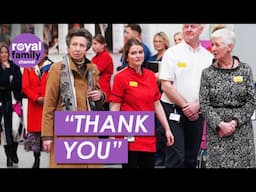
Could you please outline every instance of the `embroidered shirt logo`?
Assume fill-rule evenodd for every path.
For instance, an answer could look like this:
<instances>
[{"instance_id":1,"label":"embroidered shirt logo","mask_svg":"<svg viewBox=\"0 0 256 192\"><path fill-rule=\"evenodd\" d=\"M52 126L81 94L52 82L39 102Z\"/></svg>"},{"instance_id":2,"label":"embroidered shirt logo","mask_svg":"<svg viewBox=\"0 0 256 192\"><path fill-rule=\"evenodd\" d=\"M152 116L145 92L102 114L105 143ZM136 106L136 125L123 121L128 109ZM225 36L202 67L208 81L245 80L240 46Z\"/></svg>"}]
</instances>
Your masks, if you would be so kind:
<instances>
[{"instance_id":1,"label":"embroidered shirt logo","mask_svg":"<svg viewBox=\"0 0 256 192\"><path fill-rule=\"evenodd\" d=\"M187 67L187 64L184 62L181 61L177 63L177 65L179 68L183 68Z\"/></svg>"},{"instance_id":2,"label":"embroidered shirt logo","mask_svg":"<svg viewBox=\"0 0 256 192\"><path fill-rule=\"evenodd\" d=\"M234 82L239 83L243 82L243 76L234 76L233 79Z\"/></svg>"},{"instance_id":3,"label":"embroidered shirt logo","mask_svg":"<svg viewBox=\"0 0 256 192\"><path fill-rule=\"evenodd\" d=\"M129 84L131 87L138 87L138 82L134 81L130 81Z\"/></svg>"}]
</instances>

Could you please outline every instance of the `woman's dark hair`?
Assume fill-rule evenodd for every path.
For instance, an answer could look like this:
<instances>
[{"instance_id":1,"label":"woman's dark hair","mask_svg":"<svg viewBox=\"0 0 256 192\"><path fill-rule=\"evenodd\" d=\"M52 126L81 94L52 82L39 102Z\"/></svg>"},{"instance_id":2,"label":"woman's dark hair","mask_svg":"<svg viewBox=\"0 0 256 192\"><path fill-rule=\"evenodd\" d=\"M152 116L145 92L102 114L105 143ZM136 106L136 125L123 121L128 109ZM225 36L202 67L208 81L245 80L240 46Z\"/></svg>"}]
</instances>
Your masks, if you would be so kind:
<instances>
[{"instance_id":1,"label":"woman's dark hair","mask_svg":"<svg viewBox=\"0 0 256 192\"><path fill-rule=\"evenodd\" d=\"M124 61L125 61L127 62L129 50L130 50L131 46L135 45L139 45L139 46L143 47L142 43L138 40L136 39L129 39L125 44L123 49L123 53Z\"/></svg>"},{"instance_id":2,"label":"woman's dark hair","mask_svg":"<svg viewBox=\"0 0 256 192\"><path fill-rule=\"evenodd\" d=\"M104 36L100 34L96 34L93 38L93 40L95 40L101 44L105 45L106 47L106 40Z\"/></svg>"},{"instance_id":3,"label":"woman's dark hair","mask_svg":"<svg viewBox=\"0 0 256 192\"><path fill-rule=\"evenodd\" d=\"M87 29L83 28L79 28L79 29L74 28L70 30L66 37L66 44L69 48L71 38L75 36L78 36L83 37L87 39L87 48L85 49L89 50L92 44L92 35Z\"/></svg>"}]
</instances>

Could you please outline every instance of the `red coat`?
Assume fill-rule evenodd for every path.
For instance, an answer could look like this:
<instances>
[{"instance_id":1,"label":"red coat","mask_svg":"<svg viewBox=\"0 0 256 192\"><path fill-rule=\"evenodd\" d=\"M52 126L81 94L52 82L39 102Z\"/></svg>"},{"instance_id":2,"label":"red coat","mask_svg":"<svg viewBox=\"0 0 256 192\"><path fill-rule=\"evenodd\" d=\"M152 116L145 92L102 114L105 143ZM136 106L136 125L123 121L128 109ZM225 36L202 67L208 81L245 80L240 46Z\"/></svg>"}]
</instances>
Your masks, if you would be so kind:
<instances>
[{"instance_id":1,"label":"red coat","mask_svg":"<svg viewBox=\"0 0 256 192\"><path fill-rule=\"evenodd\" d=\"M105 50L104 50L92 58L92 62L97 65L99 72L100 70L99 79L99 83L100 87L105 94L106 96L105 102L109 102L109 98L111 90L111 77L113 73L113 62L112 58L109 53Z\"/></svg>"},{"instance_id":2,"label":"red coat","mask_svg":"<svg viewBox=\"0 0 256 192\"><path fill-rule=\"evenodd\" d=\"M39 97L43 97L45 96L46 82L48 74L48 71L44 72L41 78L36 74L33 68L25 68L23 72L22 79L22 87L23 91L26 95L28 98L27 120L27 131L30 132L41 132L41 127L42 115L43 105L40 105L36 103L37 98Z\"/></svg>"}]
</instances>

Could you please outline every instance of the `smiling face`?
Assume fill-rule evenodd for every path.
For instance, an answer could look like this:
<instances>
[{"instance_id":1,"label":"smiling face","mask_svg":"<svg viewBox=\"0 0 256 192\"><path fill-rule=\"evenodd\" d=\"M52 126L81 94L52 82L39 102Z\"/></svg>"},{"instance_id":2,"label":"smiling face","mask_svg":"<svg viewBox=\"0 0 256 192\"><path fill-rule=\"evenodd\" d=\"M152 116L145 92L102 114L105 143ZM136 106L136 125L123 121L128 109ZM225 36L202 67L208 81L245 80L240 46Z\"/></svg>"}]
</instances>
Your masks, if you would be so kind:
<instances>
[{"instance_id":1,"label":"smiling face","mask_svg":"<svg viewBox=\"0 0 256 192\"><path fill-rule=\"evenodd\" d=\"M182 28L183 36L184 40L188 43L194 42L198 40L201 33L202 33L203 29L202 25L200 24L184 24Z\"/></svg>"}]
</instances>

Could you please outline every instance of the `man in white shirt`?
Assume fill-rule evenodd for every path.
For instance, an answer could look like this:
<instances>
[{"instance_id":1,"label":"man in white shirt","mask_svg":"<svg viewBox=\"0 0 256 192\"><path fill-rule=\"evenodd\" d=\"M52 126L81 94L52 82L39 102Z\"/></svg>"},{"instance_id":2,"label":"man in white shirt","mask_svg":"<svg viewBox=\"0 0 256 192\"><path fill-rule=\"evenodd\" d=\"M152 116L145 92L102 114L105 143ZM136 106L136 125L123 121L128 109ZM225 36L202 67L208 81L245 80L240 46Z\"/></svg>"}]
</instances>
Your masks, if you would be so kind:
<instances>
[{"instance_id":1,"label":"man in white shirt","mask_svg":"<svg viewBox=\"0 0 256 192\"><path fill-rule=\"evenodd\" d=\"M184 40L180 43L168 49L163 56L162 62L160 66L159 78L161 81L163 93L161 99L168 121L174 135L175 139L174 145L170 147L166 147L166 167L171 168L196 168L197 157L201 142L204 119L200 113L199 98L199 93L201 74L202 70L212 64L213 55L200 45L199 37L203 30L203 24L183 24L182 31Z\"/></svg>"}]
</instances>

